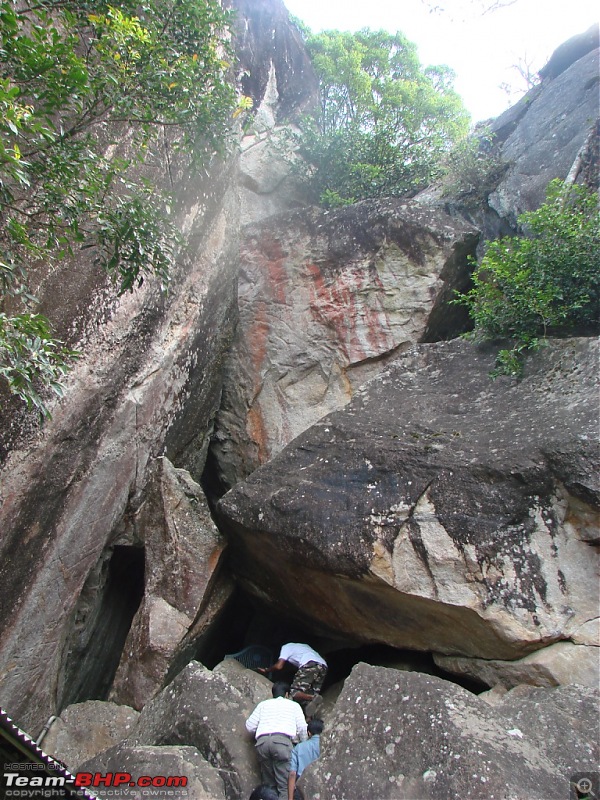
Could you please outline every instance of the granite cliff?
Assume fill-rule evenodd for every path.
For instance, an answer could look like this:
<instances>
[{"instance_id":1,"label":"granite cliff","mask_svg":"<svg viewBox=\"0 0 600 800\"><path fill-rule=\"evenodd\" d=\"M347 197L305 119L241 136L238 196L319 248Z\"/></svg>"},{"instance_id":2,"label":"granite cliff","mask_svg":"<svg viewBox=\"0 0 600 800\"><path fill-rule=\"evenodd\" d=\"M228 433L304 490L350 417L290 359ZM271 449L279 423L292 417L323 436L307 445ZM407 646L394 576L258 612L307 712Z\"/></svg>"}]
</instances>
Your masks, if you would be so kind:
<instances>
[{"instance_id":1,"label":"granite cliff","mask_svg":"<svg viewBox=\"0 0 600 800\"><path fill-rule=\"evenodd\" d=\"M317 84L300 37L279 0L236 0L239 87L254 100L254 127L240 134L240 149L201 179L173 169L186 250L167 297L149 283L118 301L91 262L75 261L58 274L40 274L40 296L59 333L83 352L44 427L9 402L3 406L0 452L0 703L21 726L36 736L50 716L61 715L45 745L72 767L192 775L197 797L238 800L258 781L251 745L243 736L243 718L268 692L268 681L222 657L256 642L275 648L286 638L309 638L329 659L326 753L305 784L315 798L530 797L563 798L573 775L593 773L598 649L598 543L597 340L590 338L557 339L528 360L524 379L488 379L494 353L458 338L469 322L448 300L469 282L469 258L492 236L513 231L518 213L538 206L551 177L591 182L598 169L598 46L594 31L556 52L539 86L491 125L502 169L477 203L466 194L449 196L435 186L413 199L368 201L332 212L309 207L277 143L279 132L315 103Z\"/></svg>"}]
</instances>

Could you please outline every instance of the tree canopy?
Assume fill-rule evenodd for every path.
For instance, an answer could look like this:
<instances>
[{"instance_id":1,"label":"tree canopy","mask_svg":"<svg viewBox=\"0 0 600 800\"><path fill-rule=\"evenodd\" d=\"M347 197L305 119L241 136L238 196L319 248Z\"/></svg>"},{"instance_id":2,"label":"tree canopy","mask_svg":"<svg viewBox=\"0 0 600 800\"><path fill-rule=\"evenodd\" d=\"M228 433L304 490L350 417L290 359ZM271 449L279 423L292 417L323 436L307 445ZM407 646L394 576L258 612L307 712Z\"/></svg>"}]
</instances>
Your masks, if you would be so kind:
<instances>
[{"instance_id":1,"label":"tree canopy","mask_svg":"<svg viewBox=\"0 0 600 800\"><path fill-rule=\"evenodd\" d=\"M415 46L403 34L365 29L356 33L333 31L307 36L307 46L320 82L320 107L315 122L305 124L300 151L311 167L311 183L316 196L325 204L336 205L371 197L412 194L430 182L438 172L442 157L454 143L468 131L469 117L458 94L452 89L454 74L447 66L421 67Z\"/></svg>"},{"instance_id":2,"label":"tree canopy","mask_svg":"<svg viewBox=\"0 0 600 800\"><path fill-rule=\"evenodd\" d=\"M60 393L60 378L72 353L54 338L48 320L36 312L36 300L28 285L33 263L54 263L73 253L74 248L95 247L96 263L117 276L119 293L131 289L152 273L165 285L176 253L175 231L169 222L169 199L139 176L142 165L167 129L171 148L186 152L200 164L223 147L235 105L235 91L230 79L224 32L230 21L217 0L123 0L110 4L101 0L37 0L31 3L0 0L0 378L30 406L47 411L38 387L49 387ZM132 158L114 155L125 131L130 138Z\"/></svg>"}]
</instances>

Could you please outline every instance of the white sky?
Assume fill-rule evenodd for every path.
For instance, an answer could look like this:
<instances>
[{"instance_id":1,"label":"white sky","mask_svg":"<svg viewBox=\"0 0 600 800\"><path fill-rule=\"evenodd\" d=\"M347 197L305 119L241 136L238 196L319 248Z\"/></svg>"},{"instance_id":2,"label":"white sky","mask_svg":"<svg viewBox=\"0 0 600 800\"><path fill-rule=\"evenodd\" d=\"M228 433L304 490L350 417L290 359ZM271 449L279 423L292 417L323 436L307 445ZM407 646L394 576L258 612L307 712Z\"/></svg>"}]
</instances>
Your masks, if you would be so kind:
<instances>
[{"instance_id":1,"label":"white sky","mask_svg":"<svg viewBox=\"0 0 600 800\"><path fill-rule=\"evenodd\" d=\"M588 29L600 17L598 0L516 0L512 5L482 15L476 0L436 0L446 11L441 14L432 14L421 0L283 0L290 13L302 20L314 32L331 29L356 31L365 26L375 30L384 29L394 33L399 30L417 45L422 65L448 64L457 74L455 87L471 114L474 122L497 116L516 101L522 92L517 92L510 97L499 85L505 82L520 90L522 82L513 66L521 60L527 61L535 72L544 65L556 47L572 36Z\"/></svg>"}]
</instances>

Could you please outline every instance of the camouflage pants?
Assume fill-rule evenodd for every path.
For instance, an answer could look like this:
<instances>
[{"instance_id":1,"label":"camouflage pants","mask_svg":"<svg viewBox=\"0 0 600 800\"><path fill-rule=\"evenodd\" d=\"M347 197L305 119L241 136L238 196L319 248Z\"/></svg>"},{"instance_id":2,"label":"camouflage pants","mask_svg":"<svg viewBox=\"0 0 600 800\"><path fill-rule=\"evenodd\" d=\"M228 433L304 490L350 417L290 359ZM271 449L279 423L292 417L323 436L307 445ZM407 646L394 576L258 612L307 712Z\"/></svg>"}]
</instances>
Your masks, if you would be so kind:
<instances>
[{"instance_id":1,"label":"camouflage pants","mask_svg":"<svg viewBox=\"0 0 600 800\"><path fill-rule=\"evenodd\" d=\"M312 661L299 668L296 673L292 681L291 690L292 696L295 691L300 691L308 694L312 694L320 692L328 669L325 665Z\"/></svg>"}]
</instances>

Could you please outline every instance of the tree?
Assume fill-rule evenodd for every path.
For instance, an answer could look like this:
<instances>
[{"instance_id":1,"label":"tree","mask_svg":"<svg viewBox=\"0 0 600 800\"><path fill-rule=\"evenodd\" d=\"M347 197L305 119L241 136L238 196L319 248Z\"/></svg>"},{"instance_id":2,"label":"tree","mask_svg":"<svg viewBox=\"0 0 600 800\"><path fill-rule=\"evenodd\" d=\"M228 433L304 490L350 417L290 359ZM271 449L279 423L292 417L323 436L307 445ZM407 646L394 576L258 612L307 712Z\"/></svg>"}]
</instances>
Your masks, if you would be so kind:
<instances>
[{"instance_id":1,"label":"tree","mask_svg":"<svg viewBox=\"0 0 600 800\"><path fill-rule=\"evenodd\" d=\"M515 4L518 0L461 0L457 3L455 0L449 5L447 0L440 5L436 0L422 0L422 2L428 9L430 13L443 14L453 13L468 16L472 16L473 14L484 15Z\"/></svg>"},{"instance_id":2,"label":"tree","mask_svg":"<svg viewBox=\"0 0 600 800\"><path fill-rule=\"evenodd\" d=\"M523 95L535 86L540 83L540 79L537 68L534 65L534 61L525 53L523 56L519 57L516 63L511 66L511 70L516 74L516 78L512 81L507 81L500 84L500 88L505 91L511 101L515 96L519 97Z\"/></svg>"},{"instance_id":3,"label":"tree","mask_svg":"<svg viewBox=\"0 0 600 800\"><path fill-rule=\"evenodd\" d=\"M402 35L365 29L357 33L332 31L310 36L307 45L320 81L321 101L317 119L311 124L305 124L299 150L310 166L310 180L315 196L327 205L343 204L370 197L411 195L431 181L437 173L442 156L457 139L466 133L469 119L460 99L452 88L453 74L448 67L421 67L415 46Z\"/></svg>"},{"instance_id":4,"label":"tree","mask_svg":"<svg viewBox=\"0 0 600 800\"><path fill-rule=\"evenodd\" d=\"M490 243L482 260L473 273L473 289L457 298L457 302L466 305L475 324L475 334L485 339L509 338L513 343L512 348L499 351L497 374L521 374L523 351L536 348L542 338L550 334L564 334L576 330L597 331L600 320L600 218L597 193L583 186L567 185L558 180L550 183L546 203L536 210L522 214L518 221L528 235L498 239Z\"/></svg>"},{"instance_id":5,"label":"tree","mask_svg":"<svg viewBox=\"0 0 600 800\"><path fill-rule=\"evenodd\" d=\"M39 388L60 392L60 380L73 353L54 338L49 321L36 312L36 299L29 289L30 266L36 262L53 263L73 254L75 248L94 247L98 266L117 276L119 293L134 289L149 274L156 275L165 287L177 250L175 231L169 220L169 199L140 176L140 166L151 156L160 136L167 131L171 149L190 154L197 164L204 163L224 147L235 103L223 35L230 19L215 0L146 0L142 5L126 0L110 5L102 0L43 0L19 2L0 0L0 344L0 376L27 405L48 413ZM131 137L131 159L113 154L125 133Z\"/></svg>"}]
</instances>

